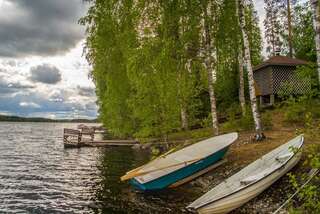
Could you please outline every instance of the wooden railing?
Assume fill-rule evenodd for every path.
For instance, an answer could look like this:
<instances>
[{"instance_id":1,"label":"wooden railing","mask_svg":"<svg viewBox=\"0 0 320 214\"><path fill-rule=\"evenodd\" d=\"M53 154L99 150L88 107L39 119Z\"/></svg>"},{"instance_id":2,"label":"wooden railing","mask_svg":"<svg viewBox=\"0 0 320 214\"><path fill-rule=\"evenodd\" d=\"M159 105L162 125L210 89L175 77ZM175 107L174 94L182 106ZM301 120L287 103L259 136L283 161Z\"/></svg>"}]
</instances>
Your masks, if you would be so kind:
<instances>
[{"instance_id":1,"label":"wooden railing","mask_svg":"<svg viewBox=\"0 0 320 214\"><path fill-rule=\"evenodd\" d=\"M90 141L93 141L94 139L95 130L91 128L83 128L81 131L73 129L69 129L65 128L64 131L63 135L63 139L65 143L81 143L83 140L83 136L90 136Z\"/></svg>"},{"instance_id":2,"label":"wooden railing","mask_svg":"<svg viewBox=\"0 0 320 214\"><path fill-rule=\"evenodd\" d=\"M64 128L63 139L65 143L74 143L75 140L77 144L81 142L81 132L78 130Z\"/></svg>"}]
</instances>

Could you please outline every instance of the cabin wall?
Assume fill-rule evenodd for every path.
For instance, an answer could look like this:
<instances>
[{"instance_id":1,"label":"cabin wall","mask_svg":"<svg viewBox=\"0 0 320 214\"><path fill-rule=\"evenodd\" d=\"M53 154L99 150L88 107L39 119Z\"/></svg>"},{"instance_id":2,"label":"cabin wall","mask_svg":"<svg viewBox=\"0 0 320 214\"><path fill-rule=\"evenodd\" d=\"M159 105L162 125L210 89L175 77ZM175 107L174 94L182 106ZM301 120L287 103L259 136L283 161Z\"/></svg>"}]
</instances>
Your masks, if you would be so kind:
<instances>
[{"instance_id":1,"label":"cabin wall","mask_svg":"<svg viewBox=\"0 0 320 214\"><path fill-rule=\"evenodd\" d=\"M287 94L285 95L294 94L303 94L310 91L311 89L310 79L307 78L303 79L298 77L296 73L296 67L294 66L272 66L272 93L275 94Z\"/></svg>"},{"instance_id":2,"label":"cabin wall","mask_svg":"<svg viewBox=\"0 0 320 214\"><path fill-rule=\"evenodd\" d=\"M266 67L259 70L254 71L254 79L256 84L259 91L258 95L265 96L263 95L268 95L272 94L272 71L271 67Z\"/></svg>"}]
</instances>

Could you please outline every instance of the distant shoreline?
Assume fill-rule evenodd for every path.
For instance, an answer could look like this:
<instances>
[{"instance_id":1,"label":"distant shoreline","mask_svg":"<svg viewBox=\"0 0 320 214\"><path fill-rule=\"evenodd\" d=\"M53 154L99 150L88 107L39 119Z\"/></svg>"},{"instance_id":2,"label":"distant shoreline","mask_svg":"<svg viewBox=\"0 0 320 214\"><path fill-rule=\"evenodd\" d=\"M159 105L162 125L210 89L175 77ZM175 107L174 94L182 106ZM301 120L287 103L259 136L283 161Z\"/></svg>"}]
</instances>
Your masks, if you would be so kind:
<instances>
[{"instance_id":1,"label":"distant shoreline","mask_svg":"<svg viewBox=\"0 0 320 214\"><path fill-rule=\"evenodd\" d=\"M43 122L62 123L67 123L65 122L74 123L96 123L99 121L96 119L53 119L37 117L26 117L14 116L0 115L0 122Z\"/></svg>"}]
</instances>

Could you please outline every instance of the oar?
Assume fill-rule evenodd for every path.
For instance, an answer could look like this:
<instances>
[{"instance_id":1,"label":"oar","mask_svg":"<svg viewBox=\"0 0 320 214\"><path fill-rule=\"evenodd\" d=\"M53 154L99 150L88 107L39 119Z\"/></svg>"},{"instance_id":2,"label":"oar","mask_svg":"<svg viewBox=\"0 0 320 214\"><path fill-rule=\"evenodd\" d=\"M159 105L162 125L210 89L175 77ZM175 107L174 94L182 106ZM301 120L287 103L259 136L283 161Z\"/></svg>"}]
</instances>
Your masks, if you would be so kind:
<instances>
[{"instance_id":1,"label":"oar","mask_svg":"<svg viewBox=\"0 0 320 214\"><path fill-rule=\"evenodd\" d=\"M172 153L175 149L174 147L173 149L171 149L165 153L157 157L153 160L151 161L154 161L161 158L165 158L168 154ZM141 166L131 170L127 172L126 173L126 174L130 174L134 172L139 170L148 164L148 163Z\"/></svg>"},{"instance_id":2,"label":"oar","mask_svg":"<svg viewBox=\"0 0 320 214\"><path fill-rule=\"evenodd\" d=\"M139 168L135 169L137 170L132 170L132 172L130 172L120 178L121 180L122 181L123 181L139 176L143 175L157 171L173 167L178 166L184 164L186 165L191 162L195 162L204 159L202 158L196 158L198 159L194 159L187 161L186 161L179 163L166 166L151 170L145 171L143 171L139 172Z\"/></svg>"}]
</instances>

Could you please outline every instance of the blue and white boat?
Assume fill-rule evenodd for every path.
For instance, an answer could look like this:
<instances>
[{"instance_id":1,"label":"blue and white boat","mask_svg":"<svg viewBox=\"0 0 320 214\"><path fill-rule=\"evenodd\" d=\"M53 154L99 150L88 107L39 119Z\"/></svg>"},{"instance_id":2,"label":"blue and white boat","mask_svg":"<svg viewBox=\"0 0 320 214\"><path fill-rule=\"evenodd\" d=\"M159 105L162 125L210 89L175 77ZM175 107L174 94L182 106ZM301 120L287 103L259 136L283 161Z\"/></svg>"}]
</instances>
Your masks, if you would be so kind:
<instances>
[{"instance_id":1,"label":"blue and white boat","mask_svg":"<svg viewBox=\"0 0 320 214\"><path fill-rule=\"evenodd\" d=\"M219 163L226 153L229 147L238 137L238 133L229 133L204 140L167 155L162 156L136 169L130 171L125 175L121 177L121 180L126 180L130 179L130 183L136 188L143 191L152 191L159 190L170 187L174 187L186 182L206 172Z\"/></svg>"}]
</instances>

